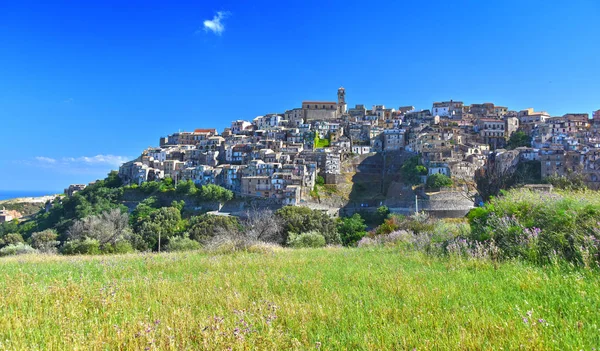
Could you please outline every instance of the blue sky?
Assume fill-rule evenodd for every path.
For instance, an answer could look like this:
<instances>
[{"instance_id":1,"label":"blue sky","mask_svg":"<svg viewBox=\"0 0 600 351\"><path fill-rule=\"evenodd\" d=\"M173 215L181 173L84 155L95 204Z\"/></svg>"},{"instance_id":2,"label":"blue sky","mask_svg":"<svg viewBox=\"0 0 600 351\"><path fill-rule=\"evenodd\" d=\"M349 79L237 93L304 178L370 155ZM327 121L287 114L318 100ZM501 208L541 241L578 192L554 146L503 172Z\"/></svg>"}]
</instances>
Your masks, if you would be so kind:
<instances>
[{"instance_id":1,"label":"blue sky","mask_svg":"<svg viewBox=\"0 0 600 351\"><path fill-rule=\"evenodd\" d=\"M501 1L266 1L128 1L126 6L120 1L4 1L0 1L0 189L28 190L59 190L71 183L85 183L101 177L123 160L137 156L146 147L158 144L159 137L175 131L206 127L224 128L232 119L251 119L259 115L299 107L302 100L334 100L338 86L346 87L348 104L414 105L418 108L429 108L434 100L460 99L466 103L493 102L516 110L531 107L557 115L569 112L590 112L600 108L600 3L596 0L576 0L561 2L509 0Z\"/></svg>"}]
</instances>

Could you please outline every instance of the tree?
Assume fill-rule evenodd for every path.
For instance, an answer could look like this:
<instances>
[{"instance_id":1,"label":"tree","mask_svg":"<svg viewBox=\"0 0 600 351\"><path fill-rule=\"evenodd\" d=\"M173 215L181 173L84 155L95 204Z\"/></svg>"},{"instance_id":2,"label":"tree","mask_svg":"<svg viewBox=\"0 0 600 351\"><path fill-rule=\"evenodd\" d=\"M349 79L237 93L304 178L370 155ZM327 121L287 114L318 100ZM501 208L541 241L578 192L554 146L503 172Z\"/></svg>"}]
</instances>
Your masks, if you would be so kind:
<instances>
[{"instance_id":1,"label":"tree","mask_svg":"<svg viewBox=\"0 0 600 351\"><path fill-rule=\"evenodd\" d=\"M282 241L287 242L289 233L305 233L315 231L324 236L327 244L340 244L341 240L338 232L336 222L327 213L317 210L311 210L310 208L293 206L285 206L275 212L275 216L280 218L282 225Z\"/></svg>"},{"instance_id":2,"label":"tree","mask_svg":"<svg viewBox=\"0 0 600 351\"><path fill-rule=\"evenodd\" d=\"M17 233L19 229L19 221L16 219L13 220L8 222L0 223L0 237L10 233Z\"/></svg>"},{"instance_id":3,"label":"tree","mask_svg":"<svg viewBox=\"0 0 600 351\"><path fill-rule=\"evenodd\" d=\"M523 184L535 184L541 181L541 161L525 161L516 163L516 165L504 168L496 167L486 170L485 174L477 173L475 179L477 191L480 195L483 201L488 201L492 196L496 196L503 190L507 190L514 187L517 187Z\"/></svg>"},{"instance_id":4,"label":"tree","mask_svg":"<svg viewBox=\"0 0 600 351\"><path fill-rule=\"evenodd\" d=\"M188 180L186 181L182 181L178 183L176 188L176 192L181 195L194 195L197 191L197 189L195 184L192 180Z\"/></svg>"},{"instance_id":5,"label":"tree","mask_svg":"<svg viewBox=\"0 0 600 351\"><path fill-rule=\"evenodd\" d=\"M380 206L376 211L376 219L377 221L376 225L378 225L382 223L390 214L391 213L388 207L384 205L385 206Z\"/></svg>"},{"instance_id":6,"label":"tree","mask_svg":"<svg viewBox=\"0 0 600 351\"><path fill-rule=\"evenodd\" d=\"M221 227L226 232L241 231L241 226L236 217L228 216L221 216L205 214L200 216L194 216L190 218L189 228L188 232L191 239L195 240L202 243L207 243Z\"/></svg>"},{"instance_id":7,"label":"tree","mask_svg":"<svg viewBox=\"0 0 600 351\"><path fill-rule=\"evenodd\" d=\"M20 233L11 233L4 235L0 240L0 247L1 247L12 245L23 244L24 240Z\"/></svg>"},{"instance_id":8,"label":"tree","mask_svg":"<svg viewBox=\"0 0 600 351\"><path fill-rule=\"evenodd\" d=\"M507 145L507 149L511 150L520 147L531 147L531 137L526 134L526 133L522 131L519 131L512 133L510 137Z\"/></svg>"},{"instance_id":9,"label":"tree","mask_svg":"<svg viewBox=\"0 0 600 351\"><path fill-rule=\"evenodd\" d=\"M168 192L173 191L175 190L174 183L173 179L170 177L166 177L160 182L160 186L159 188L160 192Z\"/></svg>"},{"instance_id":10,"label":"tree","mask_svg":"<svg viewBox=\"0 0 600 351\"><path fill-rule=\"evenodd\" d=\"M173 207L177 209L181 212L185 206L185 201L183 200L178 201L174 200L173 200L171 204L171 207Z\"/></svg>"},{"instance_id":11,"label":"tree","mask_svg":"<svg viewBox=\"0 0 600 351\"><path fill-rule=\"evenodd\" d=\"M163 207L154 212L151 213L150 216L144 219L139 226L139 233L145 241L151 248L159 250L162 243L168 239L183 231L184 228L180 212L177 208L171 207Z\"/></svg>"},{"instance_id":12,"label":"tree","mask_svg":"<svg viewBox=\"0 0 600 351\"><path fill-rule=\"evenodd\" d=\"M356 244L360 239L366 235L366 231L367 227L362 218L357 212L353 216L340 219L338 223L337 228L341 238L342 244L346 246L352 246Z\"/></svg>"},{"instance_id":13,"label":"tree","mask_svg":"<svg viewBox=\"0 0 600 351\"><path fill-rule=\"evenodd\" d=\"M437 173L428 177L426 185L428 189L439 189L445 187L451 187L453 184L452 180L447 176L443 174L437 174Z\"/></svg>"},{"instance_id":14,"label":"tree","mask_svg":"<svg viewBox=\"0 0 600 351\"><path fill-rule=\"evenodd\" d=\"M87 239L92 239L97 241L101 250L106 246L114 245L120 241L127 241L130 237L132 233L129 224L129 218L128 214L123 212L119 209L113 209L98 215L89 216L81 220L75 221L67 233L69 241L81 241Z\"/></svg>"},{"instance_id":15,"label":"tree","mask_svg":"<svg viewBox=\"0 0 600 351\"><path fill-rule=\"evenodd\" d=\"M219 186L211 184L202 186L202 187L198 193L200 195L200 199L204 201L216 202L223 203L229 201L233 198L233 194L231 191Z\"/></svg>"},{"instance_id":16,"label":"tree","mask_svg":"<svg viewBox=\"0 0 600 351\"><path fill-rule=\"evenodd\" d=\"M264 210L257 210L255 209L248 212L247 217L243 224L244 226L244 234L250 239L257 241L268 242L285 243L282 237L281 232L282 232L281 219L275 216L272 211L268 209Z\"/></svg>"},{"instance_id":17,"label":"tree","mask_svg":"<svg viewBox=\"0 0 600 351\"><path fill-rule=\"evenodd\" d=\"M122 186L124 184L119 176L117 171L111 171L108 175L106 179L104 181L104 186L108 188L118 188Z\"/></svg>"},{"instance_id":18,"label":"tree","mask_svg":"<svg viewBox=\"0 0 600 351\"><path fill-rule=\"evenodd\" d=\"M145 199L137 205L131 215L131 222L135 229L137 230L138 225L141 224L142 220L148 217L160 207L158 200L154 195Z\"/></svg>"},{"instance_id":19,"label":"tree","mask_svg":"<svg viewBox=\"0 0 600 351\"><path fill-rule=\"evenodd\" d=\"M147 194L152 194L158 192L160 189L161 183L160 183L156 181L148 181L150 182L145 182L141 184L140 189L143 192Z\"/></svg>"},{"instance_id":20,"label":"tree","mask_svg":"<svg viewBox=\"0 0 600 351\"><path fill-rule=\"evenodd\" d=\"M58 235L54 229L48 229L43 231L33 233L29 240L30 244L33 248L45 253L52 253L56 252L56 248L60 243L57 239Z\"/></svg>"},{"instance_id":21,"label":"tree","mask_svg":"<svg viewBox=\"0 0 600 351\"><path fill-rule=\"evenodd\" d=\"M420 160L419 156L414 156L407 160L401 167L401 174L404 181L408 183L413 185L421 183L421 176L427 175L427 168L424 166L419 164Z\"/></svg>"}]
</instances>

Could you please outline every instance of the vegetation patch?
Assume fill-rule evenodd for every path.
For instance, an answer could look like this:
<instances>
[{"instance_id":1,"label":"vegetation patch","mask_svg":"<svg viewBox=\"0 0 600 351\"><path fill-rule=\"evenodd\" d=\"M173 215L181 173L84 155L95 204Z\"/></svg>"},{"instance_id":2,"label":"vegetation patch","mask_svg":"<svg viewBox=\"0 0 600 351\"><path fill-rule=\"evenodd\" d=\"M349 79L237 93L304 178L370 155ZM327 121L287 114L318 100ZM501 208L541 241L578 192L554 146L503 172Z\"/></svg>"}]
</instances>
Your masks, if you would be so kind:
<instances>
[{"instance_id":1,"label":"vegetation patch","mask_svg":"<svg viewBox=\"0 0 600 351\"><path fill-rule=\"evenodd\" d=\"M600 299L600 278L597 274L561 266L542 268L518 262L508 262L495 265L491 262L441 258L401 250L397 247L273 250L260 246L253 246L254 253L245 252L223 255L202 253L140 254L104 257L19 256L0 260L3 278L0 282L0 337L2 348L14 350L37 349L104 349L167 350L176 349L347 350L512 349L517 345L523 349L591 350L599 344L597 304Z\"/></svg>"}]
</instances>

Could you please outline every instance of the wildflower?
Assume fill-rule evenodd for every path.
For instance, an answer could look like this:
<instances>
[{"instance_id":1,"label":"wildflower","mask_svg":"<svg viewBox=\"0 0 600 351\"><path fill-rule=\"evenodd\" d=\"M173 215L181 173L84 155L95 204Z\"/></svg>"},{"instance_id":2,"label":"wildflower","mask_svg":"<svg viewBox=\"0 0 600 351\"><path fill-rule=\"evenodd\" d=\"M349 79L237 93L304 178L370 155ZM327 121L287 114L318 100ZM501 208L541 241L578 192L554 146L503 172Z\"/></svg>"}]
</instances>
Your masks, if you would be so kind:
<instances>
[{"instance_id":1,"label":"wildflower","mask_svg":"<svg viewBox=\"0 0 600 351\"><path fill-rule=\"evenodd\" d=\"M546 322L544 319L540 318L539 320L538 318L538 323L543 324L547 323Z\"/></svg>"},{"instance_id":2,"label":"wildflower","mask_svg":"<svg viewBox=\"0 0 600 351\"><path fill-rule=\"evenodd\" d=\"M528 322L528 318L524 317L522 318L523 322L523 323L527 324Z\"/></svg>"},{"instance_id":3,"label":"wildflower","mask_svg":"<svg viewBox=\"0 0 600 351\"><path fill-rule=\"evenodd\" d=\"M318 349L321 347L321 342L316 342L315 344L315 348Z\"/></svg>"}]
</instances>

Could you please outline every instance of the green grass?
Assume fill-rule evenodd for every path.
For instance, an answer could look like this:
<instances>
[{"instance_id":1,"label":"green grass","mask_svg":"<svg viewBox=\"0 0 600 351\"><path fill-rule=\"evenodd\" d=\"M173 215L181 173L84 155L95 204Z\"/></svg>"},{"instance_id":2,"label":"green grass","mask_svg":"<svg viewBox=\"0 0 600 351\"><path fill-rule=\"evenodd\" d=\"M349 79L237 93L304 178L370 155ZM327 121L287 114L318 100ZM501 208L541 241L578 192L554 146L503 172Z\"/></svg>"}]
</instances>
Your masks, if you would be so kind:
<instances>
[{"instance_id":1,"label":"green grass","mask_svg":"<svg viewBox=\"0 0 600 351\"><path fill-rule=\"evenodd\" d=\"M0 260L0 349L70 349L113 350L146 349L174 350L191 349L277 350L310 349L343 350L510 349L590 349L600 347L600 276L594 271L555 267L542 268L516 262L495 265L479 261L459 261L400 252L394 248L358 249L330 249L281 250L265 253L243 253L219 255L195 253L93 257L11 257Z\"/></svg>"},{"instance_id":2,"label":"green grass","mask_svg":"<svg viewBox=\"0 0 600 351\"><path fill-rule=\"evenodd\" d=\"M330 142L329 138L321 139L316 134L314 142L315 144L315 148L323 148L328 147L330 146Z\"/></svg>"}]
</instances>

